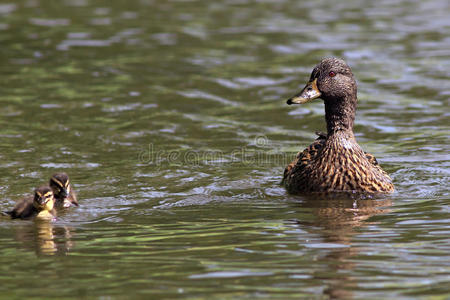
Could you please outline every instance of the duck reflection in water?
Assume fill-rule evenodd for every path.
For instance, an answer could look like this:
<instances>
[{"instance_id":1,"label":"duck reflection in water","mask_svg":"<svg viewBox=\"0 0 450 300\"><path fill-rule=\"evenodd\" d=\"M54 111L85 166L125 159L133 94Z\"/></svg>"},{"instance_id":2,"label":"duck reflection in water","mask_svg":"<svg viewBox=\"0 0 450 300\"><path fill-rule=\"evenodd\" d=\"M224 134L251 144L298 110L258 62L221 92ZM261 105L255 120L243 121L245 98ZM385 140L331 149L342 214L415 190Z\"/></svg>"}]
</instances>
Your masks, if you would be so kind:
<instances>
[{"instance_id":1,"label":"duck reflection in water","mask_svg":"<svg viewBox=\"0 0 450 300\"><path fill-rule=\"evenodd\" d=\"M325 283L327 286L323 293L331 299L349 299L353 298L352 290L358 285L358 278L354 276L345 274L351 274L356 265L351 259L359 253L358 248L351 244L357 234L364 229L362 228L375 223L368 220L373 216L390 212L389 208L392 204L391 200L387 198L370 199L361 199L361 195L357 196L355 195L338 193L331 195L311 195L305 198L299 205L304 209L311 212L312 218L306 221L294 220L294 223L301 227L301 229L313 234L321 236L323 241L319 244L327 244L319 253L328 252L320 258L321 263L328 262L328 269L325 271L315 271L314 278ZM318 244L317 248L322 248Z\"/></svg>"}]
</instances>

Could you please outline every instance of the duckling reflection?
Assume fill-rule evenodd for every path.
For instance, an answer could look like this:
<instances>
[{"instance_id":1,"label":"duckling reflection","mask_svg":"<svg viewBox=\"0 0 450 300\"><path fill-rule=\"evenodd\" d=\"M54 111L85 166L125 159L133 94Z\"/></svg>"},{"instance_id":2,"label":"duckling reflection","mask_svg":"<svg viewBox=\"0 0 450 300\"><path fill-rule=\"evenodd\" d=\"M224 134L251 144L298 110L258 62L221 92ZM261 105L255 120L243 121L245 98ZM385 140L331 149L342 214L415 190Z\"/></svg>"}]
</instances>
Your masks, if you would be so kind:
<instances>
[{"instance_id":1,"label":"duckling reflection","mask_svg":"<svg viewBox=\"0 0 450 300\"><path fill-rule=\"evenodd\" d=\"M41 219L37 219L35 223L36 227L35 226L36 250L38 254L52 255L56 253L57 249L54 238L53 231L53 227L52 223Z\"/></svg>"},{"instance_id":2,"label":"duckling reflection","mask_svg":"<svg viewBox=\"0 0 450 300\"><path fill-rule=\"evenodd\" d=\"M308 221L301 221L295 220L297 224L301 225L302 229L321 236L324 243L334 244L337 246L326 249L327 254L320 258L321 262L329 263L327 272L318 271L313 277L328 284L328 288L323 292L331 299L349 299L353 298L352 290L358 285L357 278L346 274L350 274L355 267L355 263L351 262L351 258L358 254L358 248L352 245L352 241L357 233L364 227L373 223L368 220L373 216L389 212L392 201L386 198L382 199L361 199L361 195L357 196L355 195L346 194L342 195L323 195L314 197L310 196L300 203L300 206L312 211L313 219Z\"/></svg>"},{"instance_id":3,"label":"duckling reflection","mask_svg":"<svg viewBox=\"0 0 450 300\"><path fill-rule=\"evenodd\" d=\"M55 205L57 208L62 207L66 208L73 205L77 206L79 205L77 199L76 195L73 189L72 189L68 175L62 172L60 173L55 173L50 179L49 184L53 191L55 198Z\"/></svg>"},{"instance_id":4,"label":"duckling reflection","mask_svg":"<svg viewBox=\"0 0 450 300\"><path fill-rule=\"evenodd\" d=\"M63 226L59 226L49 220L35 219L31 224L26 222L21 225L14 227L15 233L15 240L21 243L23 248L34 252L38 255L66 255L73 248L74 244L72 240L73 233L73 229Z\"/></svg>"},{"instance_id":5,"label":"duckling reflection","mask_svg":"<svg viewBox=\"0 0 450 300\"><path fill-rule=\"evenodd\" d=\"M10 215L12 219L20 218L21 219L30 219L34 218L41 219L46 219L53 220L56 216L56 212L54 209L54 205L55 199L52 190L49 186L42 186L34 190L34 197L25 198L17 203L13 209L13 210L5 212L6 214Z\"/></svg>"}]
</instances>

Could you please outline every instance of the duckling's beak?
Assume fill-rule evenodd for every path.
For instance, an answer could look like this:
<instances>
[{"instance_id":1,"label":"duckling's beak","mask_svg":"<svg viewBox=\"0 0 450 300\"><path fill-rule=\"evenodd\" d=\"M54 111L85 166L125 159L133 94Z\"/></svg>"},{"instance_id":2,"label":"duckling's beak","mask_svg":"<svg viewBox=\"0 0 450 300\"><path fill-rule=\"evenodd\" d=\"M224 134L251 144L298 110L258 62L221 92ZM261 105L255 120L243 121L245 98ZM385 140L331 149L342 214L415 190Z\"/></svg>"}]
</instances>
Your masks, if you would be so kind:
<instances>
[{"instance_id":1,"label":"duckling's beak","mask_svg":"<svg viewBox=\"0 0 450 300\"><path fill-rule=\"evenodd\" d=\"M312 81L308 82L306 86L303 88L301 92L288 99L287 102L288 105L295 104L303 104L308 102L321 96L321 93L317 87L317 78Z\"/></svg>"},{"instance_id":2,"label":"duckling's beak","mask_svg":"<svg viewBox=\"0 0 450 300\"><path fill-rule=\"evenodd\" d=\"M66 188L61 188L60 192L60 196L65 198L66 197L68 196L68 192Z\"/></svg>"},{"instance_id":3,"label":"duckling's beak","mask_svg":"<svg viewBox=\"0 0 450 300\"><path fill-rule=\"evenodd\" d=\"M44 196L40 197L39 196L37 203L38 201L38 204L42 206L46 204L49 200L49 199Z\"/></svg>"}]
</instances>

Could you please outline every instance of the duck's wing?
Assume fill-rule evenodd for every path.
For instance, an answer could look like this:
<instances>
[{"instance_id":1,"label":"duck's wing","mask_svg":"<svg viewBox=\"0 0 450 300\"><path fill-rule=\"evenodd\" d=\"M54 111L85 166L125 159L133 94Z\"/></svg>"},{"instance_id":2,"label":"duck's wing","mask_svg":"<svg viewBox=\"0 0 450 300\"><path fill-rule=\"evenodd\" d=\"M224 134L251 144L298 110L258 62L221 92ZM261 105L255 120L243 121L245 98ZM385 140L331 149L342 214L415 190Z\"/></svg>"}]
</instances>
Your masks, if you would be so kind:
<instances>
[{"instance_id":1,"label":"duck's wing","mask_svg":"<svg viewBox=\"0 0 450 300\"><path fill-rule=\"evenodd\" d=\"M294 167L301 168L307 166L311 161L319 152L322 148L325 143L326 139L326 135L321 133L317 133L318 137L312 144L302 151L297 154L295 159L286 167L283 175L283 179L281 184L284 184L287 179L290 175Z\"/></svg>"},{"instance_id":2,"label":"duck's wing","mask_svg":"<svg viewBox=\"0 0 450 300\"><path fill-rule=\"evenodd\" d=\"M390 179L390 178L387 172L382 169L374 155L371 154L367 152L364 152L366 157L371 164L383 174Z\"/></svg>"}]
</instances>

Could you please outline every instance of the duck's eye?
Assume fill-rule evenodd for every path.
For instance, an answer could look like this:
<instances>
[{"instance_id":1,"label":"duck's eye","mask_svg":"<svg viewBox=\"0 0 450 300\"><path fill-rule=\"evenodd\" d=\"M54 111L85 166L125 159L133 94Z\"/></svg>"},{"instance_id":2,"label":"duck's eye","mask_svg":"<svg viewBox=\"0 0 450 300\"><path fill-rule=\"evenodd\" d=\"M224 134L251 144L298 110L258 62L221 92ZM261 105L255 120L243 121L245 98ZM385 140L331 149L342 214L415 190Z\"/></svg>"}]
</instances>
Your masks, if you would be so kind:
<instances>
[{"instance_id":1,"label":"duck's eye","mask_svg":"<svg viewBox=\"0 0 450 300\"><path fill-rule=\"evenodd\" d=\"M332 77L336 76L336 73L332 71L330 71L329 74L330 77Z\"/></svg>"}]
</instances>

